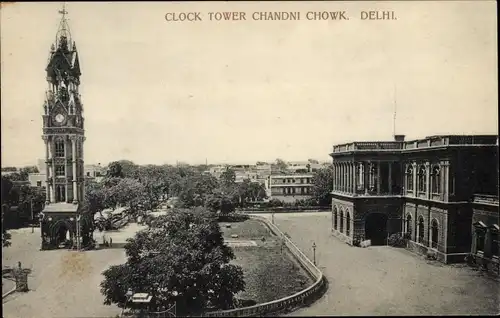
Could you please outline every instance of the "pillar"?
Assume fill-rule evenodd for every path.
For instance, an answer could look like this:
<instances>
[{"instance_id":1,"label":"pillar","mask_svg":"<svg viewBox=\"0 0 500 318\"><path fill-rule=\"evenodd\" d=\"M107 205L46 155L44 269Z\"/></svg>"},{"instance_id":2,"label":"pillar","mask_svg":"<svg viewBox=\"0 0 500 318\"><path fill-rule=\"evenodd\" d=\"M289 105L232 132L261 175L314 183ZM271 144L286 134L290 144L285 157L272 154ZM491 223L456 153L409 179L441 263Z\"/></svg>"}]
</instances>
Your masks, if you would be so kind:
<instances>
[{"instance_id":1,"label":"pillar","mask_svg":"<svg viewBox=\"0 0 500 318\"><path fill-rule=\"evenodd\" d=\"M78 203L78 197L77 176L77 167L76 142L76 138L72 136L71 140L72 148L72 165L73 175L72 179L73 185L73 203Z\"/></svg>"},{"instance_id":2,"label":"pillar","mask_svg":"<svg viewBox=\"0 0 500 318\"><path fill-rule=\"evenodd\" d=\"M51 156L51 163L52 165L50 178L51 180L50 188L51 198L50 200L53 204L56 200L55 199L55 183L56 179L55 174L56 176L55 169L55 143L53 137L51 141L50 140Z\"/></svg>"},{"instance_id":3,"label":"pillar","mask_svg":"<svg viewBox=\"0 0 500 318\"><path fill-rule=\"evenodd\" d=\"M425 178L426 182L426 186L425 188L426 194L426 198L429 199L431 198L430 190L430 163L428 162L425 163L426 174Z\"/></svg>"},{"instance_id":4,"label":"pillar","mask_svg":"<svg viewBox=\"0 0 500 318\"><path fill-rule=\"evenodd\" d=\"M368 194L369 184L369 176L371 164L370 162L365 162L363 163L364 167L364 190L366 196Z\"/></svg>"},{"instance_id":5,"label":"pillar","mask_svg":"<svg viewBox=\"0 0 500 318\"><path fill-rule=\"evenodd\" d=\"M346 169L345 162L343 162L342 165L342 192L346 192L346 188L347 188L346 186L347 182L346 173Z\"/></svg>"},{"instance_id":6,"label":"pillar","mask_svg":"<svg viewBox=\"0 0 500 318\"><path fill-rule=\"evenodd\" d=\"M43 138L45 146L45 153L46 181L46 204L49 204L51 199L50 194L50 175L49 156L49 141L47 136L43 136Z\"/></svg>"},{"instance_id":7,"label":"pillar","mask_svg":"<svg viewBox=\"0 0 500 318\"><path fill-rule=\"evenodd\" d=\"M392 164L393 164L392 162L388 162L388 182L389 194L392 194Z\"/></svg>"},{"instance_id":8,"label":"pillar","mask_svg":"<svg viewBox=\"0 0 500 318\"><path fill-rule=\"evenodd\" d=\"M377 194L380 195L381 181L380 169L381 163L380 161L377 161L377 185L376 183L377 189Z\"/></svg>"},{"instance_id":9,"label":"pillar","mask_svg":"<svg viewBox=\"0 0 500 318\"><path fill-rule=\"evenodd\" d=\"M341 161L339 164L339 188L340 192L343 192L343 187L344 177L343 172L344 172L343 168L343 164Z\"/></svg>"},{"instance_id":10,"label":"pillar","mask_svg":"<svg viewBox=\"0 0 500 318\"><path fill-rule=\"evenodd\" d=\"M350 186L351 182L350 177L350 162L346 162L346 192L349 193L350 193Z\"/></svg>"},{"instance_id":11,"label":"pillar","mask_svg":"<svg viewBox=\"0 0 500 318\"><path fill-rule=\"evenodd\" d=\"M81 157L80 155L81 161L81 165L80 169L84 170L83 169L84 155L84 149L83 144L86 138L84 137L83 136L80 140L81 144ZM85 198L85 192L84 179L83 177L80 184L81 188L81 198ZM81 172L82 176L84 175L83 171Z\"/></svg>"},{"instance_id":12,"label":"pillar","mask_svg":"<svg viewBox=\"0 0 500 318\"><path fill-rule=\"evenodd\" d=\"M413 193L415 197L418 197L417 181L418 175L417 166L416 162L412 162L411 164L413 168L412 170L413 176ZM418 220L417 221L418 223Z\"/></svg>"},{"instance_id":13,"label":"pillar","mask_svg":"<svg viewBox=\"0 0 500 318\"><path fill-rule=\"evenodd\" d=\"M68 156L69 151L68 146L67 139L65 136L64 141L64 168L65 176L65 202L68 202L69 198L69 191L68 172L68 160L69 154Z\"/></svg>"},{"instance_id":14,"label":"pillar","mask_svg":"<svg viewBox=\"0 0 500 318\"><path fill-rule=\"evenodd\" d=\"M352 166L353 166L352 180L353 178L352 190L353 194L356 195L357 187L357 174L358 166L356 162L353 162Z\"/></svg>"},{"instance_id":15,"label":"pillar","mask_svg":"<svg viewBox=\"0 0 500 318\"><path fill-rule=\"evenodd\" d=\"M441 173L443 176L443 178L441 184L442 189L443 193L442 197L445 202L448 202L449 200L449 184L450 180L449 171L449 167L450 163L448 162L446 162L442 165L443 169Z\"/></svg>"}]
</instances>

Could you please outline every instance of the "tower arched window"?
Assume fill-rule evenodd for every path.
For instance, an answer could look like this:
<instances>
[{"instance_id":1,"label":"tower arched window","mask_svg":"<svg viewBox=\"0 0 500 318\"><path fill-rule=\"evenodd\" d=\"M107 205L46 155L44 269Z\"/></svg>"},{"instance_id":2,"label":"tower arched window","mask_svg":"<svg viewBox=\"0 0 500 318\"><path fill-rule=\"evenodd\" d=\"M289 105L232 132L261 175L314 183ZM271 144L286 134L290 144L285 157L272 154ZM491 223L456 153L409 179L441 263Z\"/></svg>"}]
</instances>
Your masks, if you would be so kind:
<instances>
[{"instance_id":1,"label":"tower arched window","mask_svg":"<svg viewBox=\"0 0 500 318\"><path fill-rule=\"evenodd\" d=\"M431 224L431 247L433 248L437 248L438 246L438 232L439 234L438 222L434 219Z\"/></svg>"},{"instance_id":2,"label":"tower arched window","mask_svg":"<svg viewBox=\"0 0 500 318\"><path fill-rule=\"evenodd\" d=\"M423 165L419 167L418 174L418 191L421 192L425 192L426 188L426 169Z\"/></svg>"},{"instance_id":3,"label":"tower arched window","mask_svg":"<svg viewBox=\"0 0 500 318\"><path fill-rule=\"evenodd\" d=\"M55 157L64 157L65 155L65 145L63 140L59 139L55 141Z\"/></svg>"},{"instance_id":4,"label":"tower arched window","mask_svg":"<svg viewBox=\"0 0 500 318\"><path fill-rule=\"evenodd\" d=\"M407 191L413 191L413 168L411 164L410 164L407 169L406 172L406 187Z\"/></svg>"},{"instance_id":5,"label":"tower arched window","mask_svg":"<svg viewBox=\"0 0 500 318\"><path fill-rule=\"evenodd\" d=\"M350 234L350 214L351 213L347 212L346 219L346 235L349 236Z\"/></svg>"},{"instance_id":6,"label":"tower arched window","mask_svg":"<svg viewBox=\"0 0 500 318\"><path fill-rule=\"evenodd\" d=\"M344 229L343 224L344 218L342 209L340 212L340 231L342 234Z\"/></svg>"},{"instance_id":7,"label":"tower arched window","mask_svg":"<svg viewBox=\"0 0 500 318\"><path fill-rule=\"evenodd\" d=\"M421 215L418 222L418 236L417 238L419 243L423 244L424 243L425 233L424 223L424 219Z\"/></svg>"},{"instance_id":8,"label":"tower arched window","mask_svg":"<svg viewBox=\"0 0 500 318\"><path fill-rule=\"evenodd\" d=\"M441 182L440 181L440 167L438 166L434 166L432 170L431 183L431 191L436 194L440 193Z\"/></svg>"}]
</instances>

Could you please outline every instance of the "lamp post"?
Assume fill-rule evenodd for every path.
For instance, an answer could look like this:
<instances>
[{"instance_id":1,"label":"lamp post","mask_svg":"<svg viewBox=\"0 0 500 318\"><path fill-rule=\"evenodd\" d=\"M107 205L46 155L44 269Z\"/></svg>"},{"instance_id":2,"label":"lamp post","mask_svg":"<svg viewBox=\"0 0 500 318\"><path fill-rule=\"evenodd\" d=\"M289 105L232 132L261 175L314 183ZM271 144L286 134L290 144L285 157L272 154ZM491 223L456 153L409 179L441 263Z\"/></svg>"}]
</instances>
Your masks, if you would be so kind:
<instances>
[{"instance_id":1,"label":"lamp post","mask_svg":"<svg viewBox=\"0 0 500 318\"><path fill-rule=\"evenodd\" d=\"M313 262L315 266L316 264L316 245L314 241L312 245L313 251Z\"/></svg>"},{"instance_id":2,"label":"lamp post","mask_svg":"<svg viewBox=\"0 0 500 318\"><path fill-rule=\"evenodd\" d=\"M34 222L33 205L33 199L31 199L30 202L31 218L31 231L32 229L31 233L34 233Z\"/></svg>"}]
</instances>

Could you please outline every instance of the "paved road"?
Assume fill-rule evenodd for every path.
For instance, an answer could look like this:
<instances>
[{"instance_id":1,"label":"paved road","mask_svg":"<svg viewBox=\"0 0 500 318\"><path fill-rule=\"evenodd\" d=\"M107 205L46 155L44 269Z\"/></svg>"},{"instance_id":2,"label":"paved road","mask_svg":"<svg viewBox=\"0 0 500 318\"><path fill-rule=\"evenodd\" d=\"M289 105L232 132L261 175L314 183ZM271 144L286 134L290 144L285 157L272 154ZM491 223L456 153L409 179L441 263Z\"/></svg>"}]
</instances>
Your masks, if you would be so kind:
<instances>
[{"instance_id":1,"label":"paved road","mask_svg":"<svg viewBox=\"0 0 500 318\"><path fill-rule=\"evenodd\" d=\"M430 262L405 250L383 246L364 248L350 247L330 235L331 215L327 211L317 213L303 213L275 214L275 222L283 232L287 232L300 249L312 259L313 258L312 243L317 243L316 258L319 266L329 281L329 289L325 295L310 307L289 314L293 316L338 315L408 315L495 314L500 313L499 282L483 276L479 272L460 266L448 266ZM258 214L262 216L270 217L270 215Z\"/></svg>"},{"instance_id":2,"label":"paved road","mask_svg":"<svg viewBox=\"0 0 500 318\"><path fill-rule=\"evenodd\" d=\"M120 309L115 306L106 306L102 304L104 298L101 294L99 285L103 278L102 271L111 265L123 263L126 259L123 249L112 249L84 252L82 253L64 250L44 251L39 251L40 243L40 236L39 229L35 229L35 233L31 234L31 229L12 230L12 246L2 249L2 259L3 265L14 266L20 260L24 267L32 268L32 272L28 280L30 291L26 293L14 293L3 300L3 317L24 318L37 317L113 317L120 313Z\"/></svg>"}]
</instances>

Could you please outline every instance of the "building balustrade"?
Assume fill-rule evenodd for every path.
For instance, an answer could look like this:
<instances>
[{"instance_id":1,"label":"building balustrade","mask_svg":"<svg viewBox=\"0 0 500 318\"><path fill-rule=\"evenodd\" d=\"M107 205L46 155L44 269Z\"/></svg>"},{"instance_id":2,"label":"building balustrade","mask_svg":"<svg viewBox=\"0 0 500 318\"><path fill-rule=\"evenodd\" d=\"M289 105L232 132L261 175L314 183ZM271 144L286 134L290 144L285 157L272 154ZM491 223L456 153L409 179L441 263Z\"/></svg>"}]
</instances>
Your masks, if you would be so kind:
<instances>
[{"instance_id":1,"label":"building balustrade","mask_svg":"<svg viewBox=\"0 0 500 318\"><path fill-rule=\"evenodd\" d=\"M497 136L480 135L478 136L433 136L422 139L410 141L399 141L367 142L355 142L337 145L333 146L333 153L340 153L361 150L359 151L374 150L403 150L416 149L454 145L495 145L499 142Z\"/></svg>"},{"instance_id":2,"label":"building balustrade","mask_svg":"<svg viewBox=\"0 0 500 318\"><path fill-rule=\"evenodd\" d=\"M494 195L488 195L476 194L474 197L473 202L476 203L486 204L495 205L499 205L499 197Z\"/></svg>"}]
</instances>

